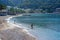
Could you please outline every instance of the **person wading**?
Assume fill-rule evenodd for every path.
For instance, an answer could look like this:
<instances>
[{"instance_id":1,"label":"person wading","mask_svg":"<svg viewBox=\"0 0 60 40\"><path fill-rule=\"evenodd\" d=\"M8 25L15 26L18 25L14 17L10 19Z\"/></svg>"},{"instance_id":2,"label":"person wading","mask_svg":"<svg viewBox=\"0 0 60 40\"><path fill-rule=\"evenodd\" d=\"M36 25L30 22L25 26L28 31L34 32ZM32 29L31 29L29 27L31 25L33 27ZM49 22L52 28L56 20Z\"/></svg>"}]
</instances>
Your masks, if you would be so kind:
<instances>
[{"instance_id":1,"label":"person wading","mask_svg":"<svg viewBox=\"0 0 60 40\"><path fill-rule=\"evenodd\" d=\"M31 24L31 29L33 29L33 24Z\"/></svg>"},{"instance_id":2,"label":"person wading","mask_svg":"<svg viewBox=\"0 0 60 40\"><path fill-rule=\"evenodd\" d=\"M16 19L15 21L14 19L14 25L15 23Z\"/></svg>"}]
</instances>

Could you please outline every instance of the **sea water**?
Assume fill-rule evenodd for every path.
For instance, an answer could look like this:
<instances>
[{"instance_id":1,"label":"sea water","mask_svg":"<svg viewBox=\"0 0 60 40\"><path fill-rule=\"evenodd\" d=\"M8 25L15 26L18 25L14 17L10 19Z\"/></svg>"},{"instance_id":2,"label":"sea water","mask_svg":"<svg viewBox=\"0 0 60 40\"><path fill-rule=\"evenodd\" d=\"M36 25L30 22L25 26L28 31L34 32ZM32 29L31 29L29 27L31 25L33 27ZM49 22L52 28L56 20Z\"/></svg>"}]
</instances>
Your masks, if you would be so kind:
<instances>
[{"instance_id":1,"label":"sea water","mask_svg":"<svg viewBox=\"0 0 60 40\"><path fill-rule=\"evenodd\" d=\"M23 24L20 26L28 30L32 35L36 36L37 40L60 40L60 14L53 14L55 13L47 14L43 14L34 13L30 14L26 15L27 14L20 16L14 17L10 19L10 20L13 24L15 20L15 24L16 23L18 24L16 25ZM33 29L31 29L31 24L33 24Z\"/></svg>"}]
</instances>

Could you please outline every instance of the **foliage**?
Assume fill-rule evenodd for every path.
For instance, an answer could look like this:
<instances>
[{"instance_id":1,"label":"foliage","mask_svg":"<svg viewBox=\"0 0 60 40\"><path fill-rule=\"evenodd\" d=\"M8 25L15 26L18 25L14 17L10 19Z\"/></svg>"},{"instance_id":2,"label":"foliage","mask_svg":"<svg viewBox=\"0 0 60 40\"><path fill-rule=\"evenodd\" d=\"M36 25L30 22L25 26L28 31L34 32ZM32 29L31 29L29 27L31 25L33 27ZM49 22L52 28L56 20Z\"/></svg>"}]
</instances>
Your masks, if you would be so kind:
<instances>
[{"instance_id":1,"label":"foliage","mask_svg":"<svg viewBox=\"0 0 60 40\"><path fill-rule=\"evenodd\" d=\"M3 2L7 5L14 6L14 5L19 7L22 8L28 9L26 8L35 9L41 9L46 10L47 8L47 12L53 12L55 9L60 7L60 0L10 0L12 1L7 0L3 0ZM6 3L7 2L9 3Z\"/></svg>"},{"instance_id":2,"label":"foliage","mask_svg":"<svg viewBox=\"0 0 60 40\"><path fill-rule=\"evenodd\" d=\"M11 10L8 11L14 12L14 8L13 7L9 9Z\"/></svg>"},{"instance_id":3,"label":"foliage","mask_svg":"<svg viewBox=\"0 0 60 40\"><path fill-rule=\"evenodd\" d=\"M0 4L0 10L5 9L6 9L6 5Z\"/></svg>"},{"instance_id":4,"label":"foliage","mask_svg":"<svg viewBox=\"0 0 60 40\"><path fill-rule=\"evenodd\" d=\"M11 9L10 7L10 12L22 13L25 13L25 11L21 9L15 9L12 7Z\"/></svg>"}]
</instances>

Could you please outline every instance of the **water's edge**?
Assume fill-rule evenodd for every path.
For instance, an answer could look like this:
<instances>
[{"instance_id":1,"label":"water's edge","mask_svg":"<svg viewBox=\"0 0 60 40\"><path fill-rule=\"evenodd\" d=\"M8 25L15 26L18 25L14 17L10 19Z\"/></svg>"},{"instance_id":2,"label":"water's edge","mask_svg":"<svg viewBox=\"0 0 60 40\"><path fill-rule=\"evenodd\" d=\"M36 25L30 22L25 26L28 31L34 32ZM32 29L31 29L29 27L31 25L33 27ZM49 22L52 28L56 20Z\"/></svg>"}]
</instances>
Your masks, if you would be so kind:
<instances>
[{"instance_id":1,"label":"water's edge","mask_svg":"<svg viewBox=\"0 0 60 40\"><path fill-rule=\"evenodd\" d=\"M45 28L45 26L43 27L40 26L40 28L35 28L35 27L38 27L34 25L34 29L31 29L31 28L27 29L27 26L25 24L23 24L21 22L19 23L18 22L14 22L15 19L14 18L16 18L16 17L26 16L27 17L30 16L29 14L28 16L22 14L22 15L18 15L8 18L8 20L7 19L8 23L11 23L12 25L15 26L21 29L24 29L24 31L26 31L26 33L33 37L32 38L36 38L37 40L48 40L49 39L49 40L60 40L60 32L58 32L58 30L55 30L56 28L58 29L57 27L55 27L55 25L54 26L49 24L49 25ZM40 15L36 15L34 14L34 15L30 15L35 17L35 16L40 16ZM52 15L51 16L53 16L53 17L58 17L57 15L59 15L57 14L57 15L56 14L54 16ZM10 19L13 18L14 20L12 20L12 24ZM30 26L28 26L29 28L31 25L29 24ZM52 30L51 27L53 28ZM42 16L44 16L44 14ZM26 27L25 29L24 27ZM50 15L49 15L50 18ZM19 20L20 21L21 19ZM47 27L49 27L47 28ZM29 38L27 37L27 38ZM48 15L47 15L48 16ZM60 17L60 16L59 16ZM28 18L29 19L29 18ZM22 19L23 20L23 19ZM54 19L55 20L55 19ZM57 22L57 21L56 21ZM59 27L59 26L58 26ZM54 29L54 30L53 30Z\"/></svg>"},{"instance_id":2,"label":"water's edge","mask_svg":"<svg viewBox=\"0 0 60 40\"><path fill-rule=\"evenodd\" d=\"M23 28L20 26L22 24L19 25L11 23L9 20L14 17L22 16L23 14L20 15L12 16L6 19L7 23L11 25L12 25L12 28L14 26L24 30L26 33L28 35L32 37L32 40L35 39L36 40L37 38L33 35L30 33L29 32L27 29Z\"/></svg>"}]
</instances>

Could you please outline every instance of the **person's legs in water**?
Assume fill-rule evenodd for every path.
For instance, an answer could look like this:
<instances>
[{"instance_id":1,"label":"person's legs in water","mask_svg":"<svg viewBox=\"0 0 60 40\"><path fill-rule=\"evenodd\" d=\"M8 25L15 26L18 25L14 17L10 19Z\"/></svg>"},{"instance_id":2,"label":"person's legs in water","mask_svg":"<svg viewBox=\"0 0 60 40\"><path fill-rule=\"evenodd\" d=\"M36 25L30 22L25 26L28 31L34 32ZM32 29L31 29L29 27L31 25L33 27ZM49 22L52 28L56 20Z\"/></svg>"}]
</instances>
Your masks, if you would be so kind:
<instances>
[{"instance_id":1,"label":"person's legs in water","mask_svg":"<svg viewBox=\"0 0 60 40\"><path fill-rule=\"evenodd\" d=\"M33 29L33 24L31 24L31 29Z\"/></svg>"}]
</instances>

